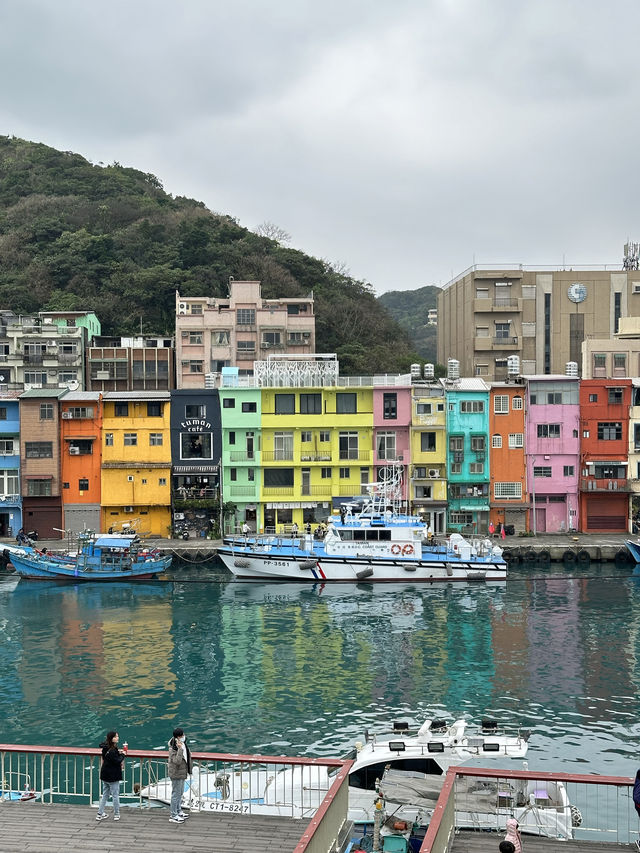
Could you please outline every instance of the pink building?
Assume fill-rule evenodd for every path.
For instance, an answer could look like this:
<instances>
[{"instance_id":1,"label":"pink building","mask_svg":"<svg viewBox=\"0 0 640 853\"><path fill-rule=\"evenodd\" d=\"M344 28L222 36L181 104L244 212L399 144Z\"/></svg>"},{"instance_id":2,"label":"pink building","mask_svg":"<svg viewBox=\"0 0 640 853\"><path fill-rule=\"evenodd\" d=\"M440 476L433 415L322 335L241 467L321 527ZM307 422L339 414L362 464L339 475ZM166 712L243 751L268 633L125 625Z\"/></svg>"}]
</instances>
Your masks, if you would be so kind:
<instances>
[{"instance_id":1,"label":"pink building","mask_svg":"<svg viewBox=\"0 0 640 853\"><path fill-rule=\"evenodd\" d=\"M403 497L406 501L408 494L408 478L410 458L410 431L412 419L412 391L409 377L397 376L399 377L387 377L389 384L375 385L373 396L374 454L375 478L380 479L379 472L383 467L397 463L401 463L403 467ZM403 384L392 384L394 379Z\"/></svg>"},{"instance_id":2,"label":"pink building","mask_svg":"<svg viewBox=\"0 0 640 853\"><path fill-rule=\"evenodd\" d=\"M527 405L525 447L528 491L530 499L529 520L529 530L535 533L549 532L553 533L579 529L579 494L580 434L579 379L561 375L527 376Z\"/></svg>"},{"instance_id":3,"label":"pink building","mask_svg":"<svg viewBox=\"0 0 640 853\"><path fill-rule=\"evenodd\" d=\"M315 352L315 323L313 295L301 298L262 299L260 281L231 281L229 296L221 299L204 297L186 297L176 292L176 383L178 389L213 386L215 380L206 383L207 374L220 374L223 367L237 367L240 375L253 375L253 361L266 359L270 355L296 354L307 355Z\"/></svg>"}]
</instances>

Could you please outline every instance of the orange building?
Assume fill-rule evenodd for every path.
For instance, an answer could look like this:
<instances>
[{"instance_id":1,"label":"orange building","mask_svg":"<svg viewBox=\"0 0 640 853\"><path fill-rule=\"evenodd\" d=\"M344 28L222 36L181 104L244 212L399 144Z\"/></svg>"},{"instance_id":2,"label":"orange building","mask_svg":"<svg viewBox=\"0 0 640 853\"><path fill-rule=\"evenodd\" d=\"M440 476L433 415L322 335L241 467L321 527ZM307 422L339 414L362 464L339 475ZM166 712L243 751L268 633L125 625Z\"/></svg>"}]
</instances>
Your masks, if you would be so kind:
<instances>
[{"instance_id":1,"label":"orange building","mask_svg":"<svg viewBox=\"0 0 640 853\"><path fill-rule=\"evenodd\" d=\"M514 533L523 532L527 529L527 519L528 497L525 472L525 428L524 389L521 385L509 383L493 383L490 390L489 437L490 468L490 520L497 530L499 524L504 525L508 531L512 525Z\"/></svg>"},{"instance_id":2,"label":"orange building","mask_svg":"<svg viewBox=\"0 0 640 853\"><path fill-rule=\"evenodd\" d=\"M99 531L101 520L101 466L102 396L99 392L77 391L66 394L60 402L61 455L61 471L64 529L79 532L86 528Z\"/></svg>"}]
</instances>

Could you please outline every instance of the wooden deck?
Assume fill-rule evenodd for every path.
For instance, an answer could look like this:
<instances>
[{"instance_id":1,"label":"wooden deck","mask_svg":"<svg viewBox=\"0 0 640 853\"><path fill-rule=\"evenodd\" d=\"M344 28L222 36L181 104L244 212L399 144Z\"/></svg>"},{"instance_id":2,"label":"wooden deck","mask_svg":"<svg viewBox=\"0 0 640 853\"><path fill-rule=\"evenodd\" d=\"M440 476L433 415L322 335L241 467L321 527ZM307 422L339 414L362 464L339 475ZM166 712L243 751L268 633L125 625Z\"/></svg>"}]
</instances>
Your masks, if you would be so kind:
<instances>
[{"instance_id":1,"label":"wooden deck","mask_svg":"<svg viewBox=\"0 0 640 853\"><path fill-rule=\"evenodd\" d=\"M579 853L632 853L637 853L635 844L602 843L576 840L568 841L524 835L522 841L523 853ZM504 833L482 832L466 832L462 831L455 835L451 853L498 853L498 845L504 838Z\"/></svg>"},{"instance_id":2,"label":"wooden deck","mask_svg":"<svg viewBox=\"0 0 640 853\"><path fill-rule=\"evenodd\" d=\"M182 824L169 823L169 810L162 808L138 809L121 807L121 821L114 823L111 808L106 809L110 818L101 822L96 821L97 810L88 806L15 802L0 804L0 850L4 853L206 853L292 853L306 828L308 822L277 817L233 816L222 814L195 814Z\"/></svg>"}]
</instances>

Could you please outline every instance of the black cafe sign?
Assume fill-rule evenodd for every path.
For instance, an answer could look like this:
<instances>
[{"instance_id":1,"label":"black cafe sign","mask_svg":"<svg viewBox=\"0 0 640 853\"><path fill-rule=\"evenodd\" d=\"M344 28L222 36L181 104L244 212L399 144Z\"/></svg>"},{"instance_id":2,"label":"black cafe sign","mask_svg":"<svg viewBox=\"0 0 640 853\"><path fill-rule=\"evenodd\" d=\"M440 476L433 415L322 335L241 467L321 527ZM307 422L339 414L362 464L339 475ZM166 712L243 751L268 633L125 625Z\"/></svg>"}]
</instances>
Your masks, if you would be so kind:
<instances>
[{"instance_id":1,"label":"black cafe sign","mask_svg":"<svg viewBox=\"0 0 640 853\"><path fill-rule=\"evenodd\" d=\"M187 432L199 433L205 430L211 429L211 423L203 419L195 419L188 419L180 423L181 429Z\"/></svg>"}]
</instances>

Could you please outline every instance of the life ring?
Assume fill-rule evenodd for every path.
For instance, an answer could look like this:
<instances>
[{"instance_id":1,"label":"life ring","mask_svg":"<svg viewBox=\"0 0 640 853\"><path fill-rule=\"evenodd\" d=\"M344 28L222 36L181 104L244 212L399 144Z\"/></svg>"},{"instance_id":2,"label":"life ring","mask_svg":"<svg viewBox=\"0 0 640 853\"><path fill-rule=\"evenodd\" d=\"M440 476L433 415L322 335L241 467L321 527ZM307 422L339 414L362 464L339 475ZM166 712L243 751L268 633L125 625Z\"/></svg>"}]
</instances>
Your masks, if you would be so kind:
<instances>
[{"instance_id":1,"label":"life ring","mask_svg":"<svg viewBox=\"0 0 640 853\"><path fill-rule=\"evenodd\" d=\"M396 543L391 546L391 553L395 555L399 554L402 550L401 546Z\"/></svg>"},{"instance_id":2,"label":"life ring","mask_svg":"<svg viewBox=\"0 0 640 853\"><path fill-rule=\"evenodd\" d=\"M413 554L414 552L414 548L412 544L407 543L402 549L402 553L404 556Z\"/></svg>"}]
</instances>

